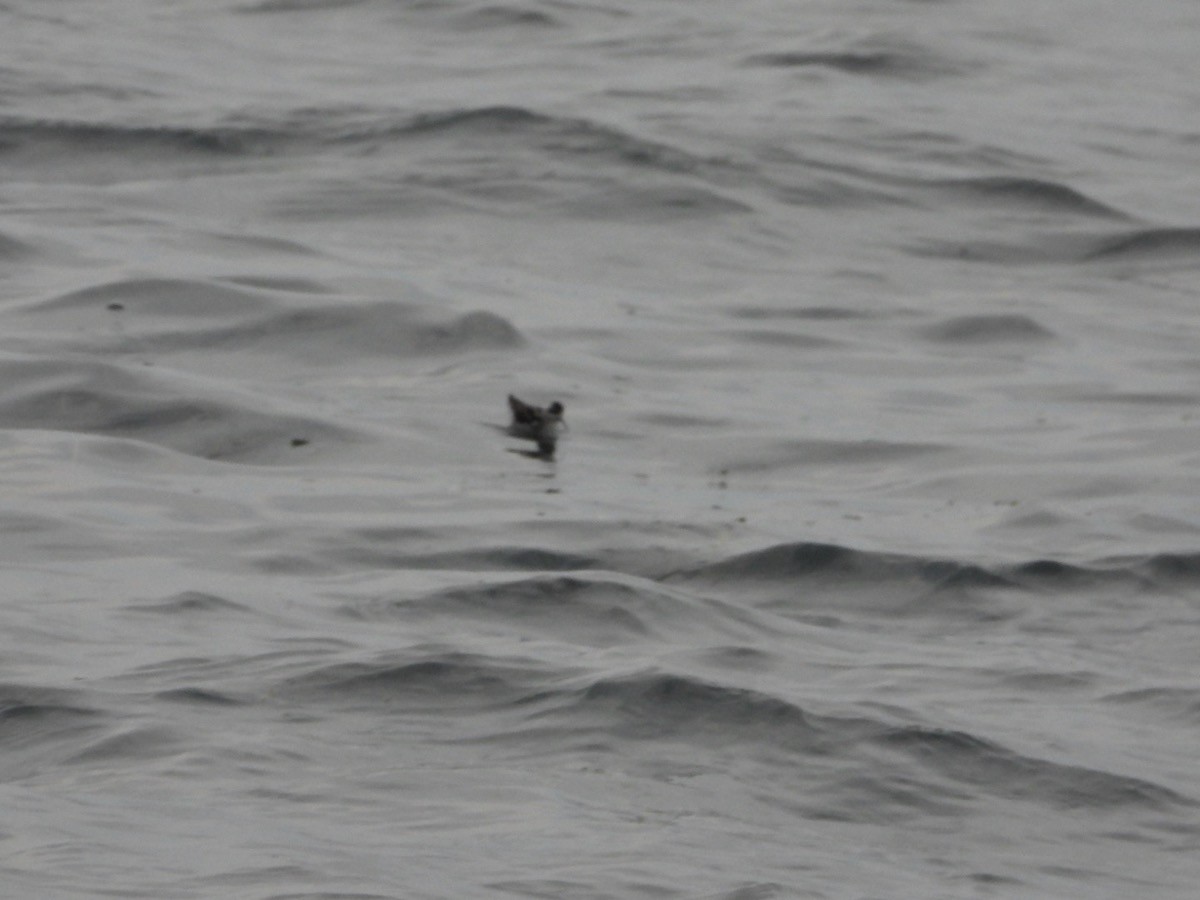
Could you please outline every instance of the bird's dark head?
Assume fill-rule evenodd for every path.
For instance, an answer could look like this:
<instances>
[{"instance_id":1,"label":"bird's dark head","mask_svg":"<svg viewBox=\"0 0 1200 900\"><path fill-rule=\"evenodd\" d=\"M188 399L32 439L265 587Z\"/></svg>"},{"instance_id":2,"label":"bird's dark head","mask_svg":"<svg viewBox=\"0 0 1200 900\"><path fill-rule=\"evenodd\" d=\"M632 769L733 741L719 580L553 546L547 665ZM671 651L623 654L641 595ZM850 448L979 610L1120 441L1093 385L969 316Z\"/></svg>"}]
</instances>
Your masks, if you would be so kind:
<instances>
[{"instance_id":1,"label":"bird's dark head","mask_svg":"<svg viewBox=\"0 0 1200 900\"><path fill-rule=\"evenodd\" d=\"M565 411L563 404L557 401L556 401L547 406L547 412L556 417L562 417Z\"/></svg>"}]
</instances>

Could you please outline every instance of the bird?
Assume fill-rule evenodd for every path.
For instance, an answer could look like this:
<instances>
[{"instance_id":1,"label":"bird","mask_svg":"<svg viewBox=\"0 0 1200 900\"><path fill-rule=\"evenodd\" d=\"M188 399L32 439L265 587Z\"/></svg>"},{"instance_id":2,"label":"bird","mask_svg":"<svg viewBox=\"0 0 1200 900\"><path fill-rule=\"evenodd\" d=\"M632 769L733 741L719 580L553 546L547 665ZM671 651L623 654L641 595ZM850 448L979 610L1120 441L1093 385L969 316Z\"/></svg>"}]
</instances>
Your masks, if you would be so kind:
<instances>
[{"instance_id":1,"label":"bird","mask_svg":"<svg viewBox=\"0 0 1200 900\"><path fill-rule=\"evenodd\" d=\"M512 420L507 432L512 436L536 442L540 456L548 459L554 455L560 428L567 426L563 418L565 410L563 404L556 400L544 408L529 404L510 394L507 399L512 415Z\"/></svg>"}]
</instances>

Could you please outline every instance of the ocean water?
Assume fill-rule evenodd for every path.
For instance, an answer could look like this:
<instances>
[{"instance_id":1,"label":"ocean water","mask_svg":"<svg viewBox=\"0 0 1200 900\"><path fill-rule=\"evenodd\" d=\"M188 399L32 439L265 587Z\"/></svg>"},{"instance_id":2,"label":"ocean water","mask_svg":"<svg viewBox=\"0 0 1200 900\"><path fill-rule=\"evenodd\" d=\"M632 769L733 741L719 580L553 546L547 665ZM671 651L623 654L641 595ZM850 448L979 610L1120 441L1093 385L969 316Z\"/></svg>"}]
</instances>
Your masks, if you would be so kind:
<instances>
[{"instance_id":1,"label":"ocean water","mask_svg":"<svg viewBox=\"0 0 1200 900\"><path fill-rule=\"evenodd\" d=\"M11 0L0 16L0 896L43 898L766 900L773 898L1193 898L1200 879L1200 77L1200 7L1193 3L703 0L110 0L100 4ZM504 433L507 394L565 404L568 429L551 461Z\"/></svg>"}]
</instances>

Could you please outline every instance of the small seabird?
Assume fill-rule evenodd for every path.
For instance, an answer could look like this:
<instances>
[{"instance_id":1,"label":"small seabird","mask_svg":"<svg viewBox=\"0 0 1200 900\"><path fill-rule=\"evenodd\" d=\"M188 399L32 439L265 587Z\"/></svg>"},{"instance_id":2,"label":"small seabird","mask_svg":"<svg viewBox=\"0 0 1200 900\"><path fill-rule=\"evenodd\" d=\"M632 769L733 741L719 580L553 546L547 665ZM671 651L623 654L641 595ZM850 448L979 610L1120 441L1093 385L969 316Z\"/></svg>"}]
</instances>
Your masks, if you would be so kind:
<instances>
[{"instance_id":1,"label":"small seabird","mask_svg":"<svg viewBox=\"0 0 1200 900\"><path fill-rule=\"evenodd\" d=\"M545 408L538 407L524 402L510 394L507 399L513 418L507 432L512 436L537 442L539 454L545 458L551 458L554 454L560 428L565 427L563 403L555 401Z\"/></svg>"}]
</instances>

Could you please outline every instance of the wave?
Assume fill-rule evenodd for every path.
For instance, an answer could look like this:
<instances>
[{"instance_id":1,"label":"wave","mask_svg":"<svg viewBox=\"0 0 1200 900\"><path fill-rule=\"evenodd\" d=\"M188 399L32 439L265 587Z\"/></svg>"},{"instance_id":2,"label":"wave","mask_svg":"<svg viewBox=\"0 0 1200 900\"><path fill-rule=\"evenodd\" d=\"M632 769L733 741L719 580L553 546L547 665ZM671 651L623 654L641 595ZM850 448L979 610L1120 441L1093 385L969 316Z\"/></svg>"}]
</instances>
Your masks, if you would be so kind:
<instances>
[{"instance_id":1,"label":"wave","mask_svg":"<svg viewBox=\"0 0 1200 900\"><path fill-rule=\"evenodd\" d=\"M489 628L521 637L538 634L563 641L591 646L630 645L647 640L667 644L690 640L724 641L730 639L750 641L778 632L776 626L756 613L718 599L693 597L645 579L614 574L577 572L569 575L548 575L512 581L494 581L444 589L425 594L350 604L342 608L345 614L362 619L388 618L408 622L442 620L489 624Z\"/></svg>"},{"instance_id":2,"label":"wave","mask_svg":"<svg viewBox=\"0 0 1200 900\"><path fill-rule=\"evenodd\" d=\"M1107 561L1107 567L1116 571L1123 571L1146 578L1151 584L1184 587L1200 587L1200 552L1184 553L1178 552L1152 554L1141 557L1123 557Z\"/></svg>"},{"instance_id":3,"label":"wave","mask_svg":"<svg viewBox=\"0 0 1200 900\"><path fill-rule=\"evenodd\" d=\"M829 592L833 610L852 612L857 609L873 616L936 618L948 624L957 620L985 623L1008 620L1020 614L1022 608L1009 599L1016 584L1003 574L977 564L932 558L909 557L897 554L864 553L831 546L810 545L790 552L784 548L774 564L786 567L797 564L808 573L803 579L816 589ZM808 596L790 593L769 602L766 608L803 620L821 607Z\"/></svg>"},{"instance_id":4,"label":"wave","mask_svg":"<svg viewBox=\"0 0 1200 900\"><path fill-rule=\"evenodd\" d=\"M150 725L123 728L92 741L67 758L65 762L76 764L86 764L93 768L99 763L111 762L116 766L124 768L133 760L155 759L175 754L185 746L183 739L168 728Z\"/></svg>"},{"instance_id":5,"label":"wave","mask_svg":"<svg viewBox=\"0 0 1200 900\"><path fill-rule=\"evenodd\" d=\"M13 261L25 259L35 254L35 248L26 242L0 232L0 260Z\"/></svg>"},{"instance_id":6,"label":"wave","mask_svg":"<svg viewBox=\"0 0 1200 900\"><path fill-rule=\"evenodd\" d=\"M716 473L722 476L732 473L762 473L815 465L842 467L878 467L951 452L952 446L940 444L875 440L851 441L817 440L786 440L788 441L759 442L753 450L741 452L738 456L723 460Z\"/></svg>"},{"instance_id":7,"label":"wave","mask_svg":"<svg viewBox=\"0 0 1200 900\"><path fill-rule=\"evenodd\" d=\"M1138 707L1140 710L1152 712L1172 722L1186 724L1193 727L1200 724L1200 690L1194 687L1162 686L1124 691L1108 694L1102 698L1103 702L1117 705Z\"/></svg>"},{"instance_id":8,"label":"wave","mask_svg":"<svg viewBox=\"0 0 1200 900\"><path fill-rule=\"evenodd\" d=\"M0 721L4 722L2 741L10 744L22 741L31 734L44 734L64 726L69 729L82 723L90 726L101 713L83 704L75 692L55 688L37 687L12 683L0 684Z\"/></svg>"},{"instance_id":9,"label":"wave","mask_svg":"<svg viewBox=\"0 0 1200 900\"><path fill-rule=\"evenodd\" d=\"M742 748L743 760L775 760L781 752L837 762L836 789L840 810L862 808L864 803L847 802L846 793L861 793L868 806L880 802L890 807L905 806L927 813L934 798L967 800L981 793L1064 809L1091 809L1194 807L1197 801L1149 780L1019 753L989 740L964 732L914 724L897 725L872 717L818 715L774 694L653 668L629 674L601 676L578 688L558 688L541 695L528 720L545 725L555 721L564 732L586 731L612 740L684 742L696 749ZM860 778L863 764L875 769L880 751L888 754L888 780ZM896 795L897 785L912 785L911 796ZM781 786L779 797L788 803L789 790ZM943 812L952 812L955 804L942 802ZM872 809L869 819L881 815Z\"/></svg>"},{"instance_id":10,"label":"wave","mask_svg":"<svg viewBox=\"0 0 1200 900\"><path fill-rule=\"evenodd\" d=\"M28 119L8 117L0 119L0 158L8 156L53 154L64 151L87 155L110 154L123 156L165 154L175 157L190 155L221 158L269 155L280 149L286 135L270 128L229 125L208 127L152 126Z\"/></svg>"},{"instance_id":11,"label":"wave","mask_svg":"<svg viewBox=\"0 0 1200 900\"><path fill-rule=\"evenodd\" d=\"M492 134L500 132L516 132L539 137L542 146L565 156L602 158L609 161L671 173L690 173L706 165L717 164L714 160L699 157L668 144L644 139L622 130L599 124L587 119L549 115L524 108L499 106L462 109L418 115L404 126L404 132L410 134L462 132Z\"/></svg>"},{"instance_id":12,"label":"wave","mask_svg":"<svg viewBox=\"0 0 1200 900\"><path fill-rule=\"evenodd\" d=\"M739 306L730 309L729 313L732 317L753 320L786 320L793 319L819 321L844 321L881 318L884 314L877 312L851 307L844 307L828 305L787 307Z\"/></svg>"},{"instance_id":13,"label":"wave","mask_svg":"<svg viewBox=\"0 0 1200 900\"><path fill-rule=\"evenodd\" d=\"M217 282L161 278L138 278L105 282L77 289L29 303L21 311L27 316L62 311L93 311L103 309L131 310L144 315L178 317L211 317L222 320L230 316L267 312L272 308L268 296L261 292L243 290Z\"/></svg>"},{"instance_id":14,"label":"wave","mask_svg":"<svg viewBox=\"0 0 1200 900\"><path fill-rule=\"evenodd\" d=\"M1018 588L1051 592L1093 587L1098 583L1124 578L1130 585L1169 587L1200 586L1200 553L1162 553L1099 559L1087 565L1042 558L992 565L894 553L866 551L836 544L801 542L780 544L669 574L667 580L699 581L714 584L735 581L751 584L761 581L791 581L812 578L833 578L851 581L872 581L884 586L916 582L931 588L950 584L994 588Z\"/></svg>"},{"instance_id":15,"label":"wave","mask_svg":"<svg viewBox=\"0 0 1200 900\"><path fill-rule=\"evenodd\" d=\"M185 705L203 707L234 707L250 705L247 700L235 697L230 694L208 688L192 687L184 687L159 691L154 695L156 700Z\"/></svg>"},{"instance_id":16,"label":"wave","mask_svg":"<svg viewBox=\"0 0 1200 900\"><path fill-rule=\"evenodd\" d=\"M981 314L947 318L923 329L926 337L939 343L976 345L980 344L1020 342L1025 343L1050 341L1055 339L1056 335L1029 316L1016 314Z\"/></svg>"},{"instance_id":17,"label":"wave","mask_svg":"<svg viewBox=\"0 0 1200 900\"><path fill-rule=\"evenodd\" d=\"M346 356L383 355L390 359L520 348L526 339L508 320L482 309L446 318L431 318L429 307L396 301L326 299L323 287L311 282L246 280L126 279L92 286L24 304L18 311L31 343L41 330L54 348L73 343L73 350L105 354L167 354L185 351L272 351L292 359L300 356L310 363L344 364ZM64 339L67 331L82 336ZM95 328L103 320L109 327Z\"/></svg>"},{"instance_id":18,"label":"wave","mask_svg":"<svg viewBox=\"0 0 1200 900\"><path fill-rule=\"evenodd\" d=\"M382 115L366 125L352 123L342 126L322 126L329 139L341 144L375 144L379 142L435 138L442 140L469 138L480 141L516 140L564 159L590 160L674 174L687 174L706 169L726 169L730 165L724 160L696 155L665 142L649 140L620 129L583 118L555 115L520 106L481 106L428 111L396 118Z\"/></svg>"},{"instance_id":19,"label":"wave","mask_svg":"<svg viewBox=\"0 0 1200 900\"><path fill-rule=\"evenodd\" d=\"M752 329L744 328L724 332L729 338L765 348L772 347L781 347L793 350L829 350L845 346L846 342L807 334L791 332L781 329Z\"/></svg>"},{"instance_id":20,"label":"wave","mask_svg":"<svg viewBox=\"0 0 1200 900\"><path fill-rule=\"evenodd\" d=\"M560 670L533 659L509 659L439 647L424 647L397 654L386 654L369 661L353 661L320 666L300 675L288 677L275 692L292 700L335 698L340 705L355 708L398 708L416 711L427 710L442 713L472 709L495 711L527 704L565 673Z\"/></svg>"},{"instance_id":21,"label":"wave","mask_svg":"<svg viewBox=\"0 0 1200 900\"><path fill-rule=\"evenodd\" d=\"M552 714L603 721L602 732L635 739L686 738L706 744L765 744L813 754L827 749L827 726L824 719L805 712L799 706L762 692L715 683L691 676L651 670L627 675L600 678L570 694L570 703Z\"/></svg>"},{"instance_id":22,"label":"wave","mask_svg":"<svg viewBox=\"0 0 1200 900\"><path fill-rule=\"evenodd\" d=\"M464 11L453 10L450 27L465 30L477 30L508 27L527 27L542 28L558 26L559 20L544 10L533 9L513 4L493 3L475 5ZM259 0L236 8L236 12L249 15L288 13L319 12L368 5L379 6L378 0ZM442 12L441 5L425 3L417 6Z\"/></svg>"},{"instance_id":23,"label":"wave","mask_svg":"<svg viewBox=\"0 0 1200 900\"><path fill-rule=\"evenodd\" d=\"M543 572L570 571L600 568L597 557L568 552L561 552L539 547L513 546L482 547L426 553L412 553L397 549L397 544L414 536L404 530L388 529L367 529L359 532L364 541L383 543L387 549L374 552L357 543L359 550L355 557L360 563L407 569L427 569L453 571L534 571ZM434 536L426 534L427 539Z\"/></svg>"},{"instance_id":24,"label":"wave","mask_svg":"<svg viewBox=\"0 0 1200 900\"><path fill-rule=\"evenodd\" d=\"M1129 591L1158 591L1172 594L1182 590L1200 589L1200 553L1167 552L1131 556L1103 557L1086 564L1065 562L1051 559L1038 559L1009 564L999 569L1009 578L1024 589L1046 594L1059 594L1075 591L1095 591L1101 588Z\"/></svg>"},{"instance_id":25,"label":"wave","mask_svg":"<svg viewBox=\"0 0 1200 900\"><path fill-rule=\"evenodd\" d=\"M887 730L871 739L874 745L901 753L911 761L957 784L975 787L991 795L1066 809L1103 809L1133 807L1154 810L1175 806L1196 807L1196 801L1151 781L1085 767L1065 764L1016 753L993 742L959 731L948 731L919 726L907 726Z\"/></svg>"},{"instance_id":26,"label":"wave","mask_svg":"<svg viewBox=\"0 0 1200 900\"><path fill-rule=\"evenodd\" d=\"M782 544L669 575L666 580L724 592L733 590L756 600L756 608L802 622L816 623L815 615L825 612L840 617L853 613L873 616L935 618L947 623L964 620L975 623L1010 619L1021 614L1023 608L1012 599L1022 588L1010 574L972 563L899 554L861 551L834 544L801 543Z\"/></svg>"},{"instance_id":27,"label":"wave","mask_svg":"<svg viewBox=\"0 0 1200 900\"><path fill-rule=\"evenodd\" d=\"M924 80L968 73L969 68L925 47L893 41L877 41L863 46L838 50L800 50L763 53L748 56L742 61L745 66L789 69L827 69L852 75L903 80Z\"/></svg>"},{"instance_id":28,"label":"wave","mask_svg":"<svg viewBox=\"0 0 1200 900\"><path fill-rule=\"evenodd\" d=\"M660 593L613 582L606 583L575 577L558 577L449 589L418 597L348 607L345 611L356 617L378 618L382 615L408 622L436 619L460 620L472 627L487 622L491 628L526 636L536 633L590 646L615 646L646 639L651 633L648 604Z\"/></svg>"},{"instance_id":29,"label":"wave","mask_svg":"<svg viewBox=\"0 0 1200 900\"><path fill-rule=\"evenodd\" d=\"M845 581L864 581L893 584L917 581L924 587L970 584L986 587L1010 587L1014 582L977 565L948 560L855 550L841 545L803 542L783 544L739 555L708 565L672 574L668 580L698 580L713 584L736 580L745 582L823 578L834 578Z\"/></svg>"},{"instance_id":30,"label":"wave","mask_svg":"<svg viewBox=\"0 0 1200 900\"><path fill-rule=\"evenodd\" d=\"M582 195L553 203L554 207L569 214L590 219L604 218L621 221L677 221L682 217L702 217L751 212L752 206L716 191L694 186L642 186L613 183L586 190Z\"/></svg>"},{"instance_id":31,"label":"wave","mask_svg":"<svg viewBox=\"0 0 1200 900\"><path fill-rule=\"evenodd\" d=\"M157 613L167 615L190 614L204 614L238 612L249 612L248 608L243 605L219 596L199 591L184 591L159 601L129 604L126 609L132 611Z\"/></svg>"},{"instance_id":32,"label":"wave","mask_svg":"<svg viewBox=\"0 0 1200 900\"><path fill-rule=\"evenodd\" d=\"M1123 234L1097 239L1094 246L1083 257L1089 260L1113 260L1200 257L1200 227L1162 227L1138 229Z\"/></svg>"},{"instance_id":33,"label":"wave","mask_svg":"<svg viewBox=\"0 0 1200 900\"><path fill-rule=\"evenodd\" d=\"M361 439L355 432L321 419L277 409L255 408L247 397L223 395L195 378L183 379L140 367L127 367L117 364L69 359L32 357L0 360L0 372L4 386L0 393L0 428L64 431L137 440L208 460L262 464L288 463L296 448L313 442L348 443Z\"/></svg>"},{"instance_id":34,"label":"wave","mask_svg":"<svg viewBox=\"0 0 1200 900\"><path fill-rule=\"evenodd\" d=\"M348 352L356 357L374 355L392 358L400 365L405 359L493 350L507 350L523 347L526 339L506 318L484 310L470 311L442 321L422 321L423 316L389 301L331 304L299 310L281 311L235 325L175 329L126 326L120 335L95 342L96 349L103 352L170 353L195 350L243 351L248 349L274 351L305 362L332 365L343 364Z\"/></svg>"},{"instance_id":35,"label":"wave","mask_svg":"<svg viewBox=\"0 0 1200 900\"><path fill-rule=\"evenodd\" d=\"M930 242L907 248L911 255L1000 264L1085 264L1111 262L1182 262L1192 265L1200 256L1200 228L1186 227L1133 228L1115 233L1087 234L1064 232L1042 234L1023 242L998 242L994 241Z\"/></svg>"},{"instance_id":36,"label":"wave","mask_svg":"<svg viewBox=\"0 0 1200 900\"><path fill-rule=\"evenodd\" d=\"M590 120L550 114L519 106L491 106L437 110L409 115L373 114L366 117L326 116L322 121L291 125L315 132L322 144L341 155L350 152L397 156L399 163L373 176L313 185L278 202L275 215L307 221L341 215L425 216L449 208L471 212L504 210L516 204L525 209L572 217L652 220L714 216L748 212L753 206L741 196L744 179L731 178L731 164Z\"/></svg>"},{"instance_id":37,"label":"wave","mask_svg":"<svg viewBox=\"0 0 1200 900\"><path fill-rule=\"evenodd\" d=\"M260 0L235 8L234 11L243 14L295 13L300 12L333 10L372 3L374 0Z\"/></svg>"},{"instance_id":38,"label":"wave","mask_svg":"<svg viewBox=\"0 0 1200 900\"><path fill-rule=\"evenodd\" d=\"M436 528L395 526L357 528L331 535L321 548L310 551L306 559L348 571L358 571L365 567L378 570L446 571L451 572L536 573L541 575L615 573L619 576L652 581L695 560L695 556L667 545L677 533L676 526L659 523L628 523L623 530L641 539L632 545L612 545L610 525L590 519L558 520L552 523L530 522L525 527L548 538L546 542L533 544L496 543L496 531L486 526L450 534Z\"/></svg>"},{"instance_id":39,"label":"wave","mask_svg":"<svg viewBox=\"0 0 1200 900\"><path fill-rule=\"evenodd\" d=\"M0 747L4 750L0 765L0 782L10 782L34 776L44 769L67 761L85 749L112 720L110 716L84 703L76 692L53 688L7 683L0 685Z\"/></svg>"},{"instance_id":40,"label":"wave","mask_svg":"<svg viewBox=\"0 0 1200 900\"><path fill-rule=\"evenodd\" d=\"M562 24L556 17L545 11L511 4L494 3L475 6L459 14L454 21L455 27L465 30L481 30L499 28L534 28L541 29L558 27Z\"/></svg>"},{"instance_id":41,"label":"wave","mask_svg":"<svg viewBox=\"0 0 1200 900\"><path fill-rule=\"evenodd\" d=\"M1079 562L1039 559L989 563L854 549L843 545L800 542L782 544L704 564L686 567L663 576L664 583L720 596L737 596L741 602L761 612L804 625L839 626L865 619L877 623L885 620L935 623L941 629L993 627L999 623L1014 622L1019 630L1036 633L1045 628L1057 629L1056 616L1043 605L1043 597L1074 598L1086 604L1110 597L1116 602L1127 602L1130 596L1175 595L1200 591L1200 554L1172 553ZM1131 631L1150 627L1140 622L1130 622ZM1036 678L1038 673L1024 673L1023 677Z\"/></svg>"},{"instance_id":42,"label":"wave","mask_svg":"<svg viewBox=\"0 0 1200 900\"><path fill-rule=\"evenodd\" d=\"M452 207L532 206L571 216L652 219L744 213L754 208L742 195L746 174L727 160L692 153L682 147L593 120L547 113L521 106L483 106L408 113L387 109L297 109L277 118L249 112L220 123L198 126L158 126L0 119L0 155L33 178L41 168L61 179L105 182L154 177L155 173L172 175L247 165L289 154L395 157L394 164L362 172L350 181L307 182L276 201L275 215L308 220L343 214L360 217L374 210L390 215L412 215Z\"/></svg>"},{"instance_id":43,"label":"wave","mask_svg":"<svg viewBox=\"0 0 1200 900\"><path fill-rule=\"evenodd\" d=\"M520 757L569 754L621 760L621 765L666 780L728 770L732 760L741 772L766 767L773 787L757 799L817 819L887 823L928 816L959 816L996 798L1051 810L1142 811L1192 810L1197 800L1154 780L1072 762L1057 753L1017 750L991 737L927 723L894 721L907 712L857 704L838 714L820 712L764 686L764 674L778 667L759 648L724 647L722 660L737 659L730 679L705 677L656 665L629 671L589 671L600 655L556 665L542 649L533 656L509 656L467 651L445 644L425 644L356 660L308 663L295 675L296 661L264 670L268 680L255 693L268 703L320 716L319 706L333 705L340 715L358 710L395 722L407 732L430 730L429 740L488 742ZM175 742L168 735L134 731L88 745L87 753L103 750L113 756L158 754ZM187 686L161 692L155 698L173 704L216 709L244 706L246 701L209 688ZM1105 702L1186 708L1186 715L1195 715L1196 692L1143 691L1106 698ZM756 686L737 684L739 670Z\"/></svg>"},{"instance_id":44,"label":"wave","mask_svg":"<svg viewBox=\"0 0 1200 900\"><path fill-rule=\"evenodd\" d=\"M932 182L933 186L960 198L974 202L985 201L989 204L1012 206L1062 214L1125 220L1130 217L1124 212L1088 197L1075 189L1060 183L1038 179L1017 177L976 177Z\"/></svg>"}]
</instances>

